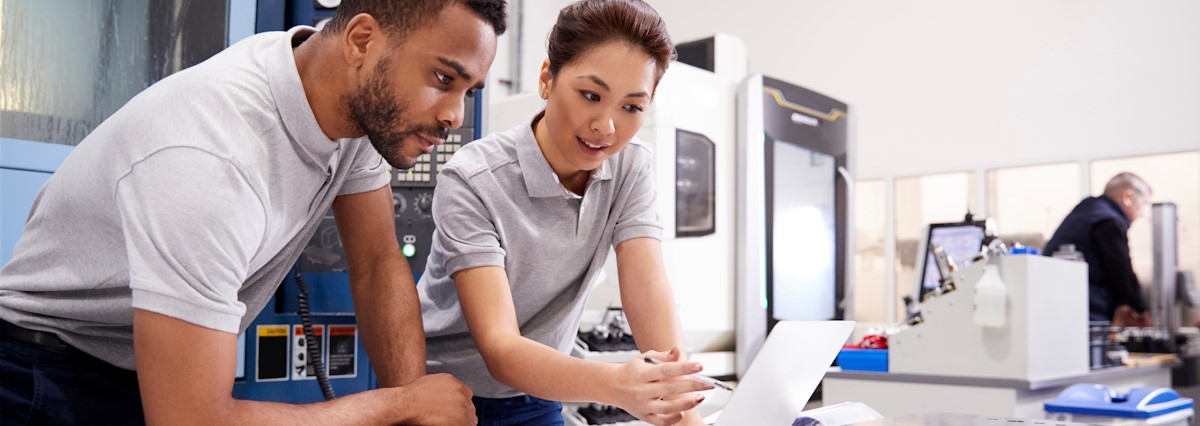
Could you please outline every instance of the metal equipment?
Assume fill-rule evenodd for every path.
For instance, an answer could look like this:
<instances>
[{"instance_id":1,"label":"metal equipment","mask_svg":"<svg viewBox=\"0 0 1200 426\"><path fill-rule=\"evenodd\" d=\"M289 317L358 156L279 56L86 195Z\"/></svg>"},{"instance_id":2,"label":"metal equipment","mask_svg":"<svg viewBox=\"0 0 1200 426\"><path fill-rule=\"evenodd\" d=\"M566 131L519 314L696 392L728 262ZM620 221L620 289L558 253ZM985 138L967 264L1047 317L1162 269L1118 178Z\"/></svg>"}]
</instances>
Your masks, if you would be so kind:
<instances>
[{"instance_id":1,"label":"metal equipment","mask_svg":"<svg viewBox=\"0 0 1200 426\"><path fill-rule=\"evenodd\" d=\"M1193 386L1200 382L1200 333L1193 327L1182 327L1183 320L1188 317L1182 312L1187 308L1200 305L1200 299L1192 272L1178 269L1177 210L1175 203L1166 202L1152 204L1153 247L1154 271L1149 300L1152 323L1161 332L1164 351L1177 354L1183 363L1172 371L1172 386Z\"/></svg>"},{"instance_id":2,"label":"metal equipment","mask_svg":"<svg viewBox=\"0 0 1200 426\"><path fill-rule=\"evenodd\" d=\"M919 302L918 309L922 321L889 337L889 373L897 373L1035 381L1085 375L1089 370L1088 343L1087 270L1084 263L1031 255L1017 254L996 256L969 264L951 273L955 286L953 290Z\"/></svg>"},{"instance_id":3,"label":"metal equipment","mask_svg":"<svg viewBox=\"0 0 1200 426\"><path fill-rule=\"evenodd\" d=\"M849 168L853 151L849 107L844 103L811 90L758 74L749 77L738 89L738 147L737 318L736 363L739 376L745 372L770 329L780 320L820 320L846 317L849 290L846 285L852 250L848 235L853 183Z\"/></svg>"}]
</instances>

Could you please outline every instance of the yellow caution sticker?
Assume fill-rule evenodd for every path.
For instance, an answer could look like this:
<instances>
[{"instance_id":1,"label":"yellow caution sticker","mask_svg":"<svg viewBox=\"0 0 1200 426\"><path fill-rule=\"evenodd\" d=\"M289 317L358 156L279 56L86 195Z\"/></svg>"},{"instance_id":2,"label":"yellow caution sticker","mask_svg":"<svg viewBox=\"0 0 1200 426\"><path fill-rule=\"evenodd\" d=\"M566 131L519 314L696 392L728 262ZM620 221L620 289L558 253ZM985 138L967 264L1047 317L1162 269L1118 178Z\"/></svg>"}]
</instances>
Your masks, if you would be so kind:
<instances>
[{"instance_id":1,"label":"yellow caution sticker","mask_svg":"<svg viewBox=\"0 0 1200 426\"><path fill-rule=\"evenodd\" d=\"M261 337L284 337L288 336L288 327L285 325L260 325L258 328L258 335Z\"/></svg>"}]
</instances>

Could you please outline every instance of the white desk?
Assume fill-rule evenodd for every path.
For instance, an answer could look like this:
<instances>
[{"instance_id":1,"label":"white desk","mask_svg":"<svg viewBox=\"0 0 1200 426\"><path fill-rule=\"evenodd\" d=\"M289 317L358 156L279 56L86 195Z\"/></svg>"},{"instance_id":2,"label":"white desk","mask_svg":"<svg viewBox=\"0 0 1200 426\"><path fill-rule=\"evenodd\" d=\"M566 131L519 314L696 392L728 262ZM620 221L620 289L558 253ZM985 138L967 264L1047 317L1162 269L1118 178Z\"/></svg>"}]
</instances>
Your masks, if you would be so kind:
<instances>
[{"instance_id":1,"label":"white desk","mask_svg":"<svg viewBox=\"0 0 1200 426\"><path fill-rule=\"evenodd\" d=\"M1033 381L850 371L843 371L837 367L830 368L823 381L823 404L828 405L849 401L863 402L888 418L935 412L950 412L990 416L1002 416L1026 418L1044 418L1043 403L1053 400L1063 390L1073 384L1088 383L1106 385L1115 390L1124 392L1133 387L1170 387L1172 364L1160 364L1137 368L1117 367L1093 371L1080 376L1049 380Z\"/></svg>"}]
</instances>

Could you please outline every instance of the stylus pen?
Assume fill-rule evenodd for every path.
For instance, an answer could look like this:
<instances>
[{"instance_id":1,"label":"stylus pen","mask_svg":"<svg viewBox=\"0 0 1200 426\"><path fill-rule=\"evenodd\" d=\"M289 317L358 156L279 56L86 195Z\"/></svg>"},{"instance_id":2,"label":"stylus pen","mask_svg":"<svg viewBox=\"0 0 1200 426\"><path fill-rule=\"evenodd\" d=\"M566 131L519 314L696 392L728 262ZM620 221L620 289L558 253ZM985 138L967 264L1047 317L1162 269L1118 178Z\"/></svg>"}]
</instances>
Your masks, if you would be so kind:
<instances>
[{"instance_id":1,"label":"stylus pen","mask_svg":"<svg viewBox=\"0 0 1200 426\"><path fill-rule=\"evenodd\" d=\"M688 374L686 377L699 382L730 391L735 389L731 386L713 378L697 374ZM664 362L658 359L650 357L644 357L644 361L649 364L658 365Z\"/></svg>"}]
</instances>

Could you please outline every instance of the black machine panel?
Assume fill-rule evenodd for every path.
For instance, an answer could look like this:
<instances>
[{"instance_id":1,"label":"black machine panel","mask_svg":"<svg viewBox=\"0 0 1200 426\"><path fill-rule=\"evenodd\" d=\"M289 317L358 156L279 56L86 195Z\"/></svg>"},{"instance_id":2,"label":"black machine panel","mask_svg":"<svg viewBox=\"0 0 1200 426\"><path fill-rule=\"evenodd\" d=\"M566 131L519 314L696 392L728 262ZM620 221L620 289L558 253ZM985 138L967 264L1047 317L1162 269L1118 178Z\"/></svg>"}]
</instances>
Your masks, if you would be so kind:
<instances>
[{"instance_id":1,"label":"black machine panel","mask_svg":"<svg viewBox=\"0 0 1200 426\"><path fill-rule=\"evenodd\" d=\"M463 145L477 139L473 114L467 114L462 128L451 130L444 144L436 147L434 152L420 156L416 165L409 170L392 169L392 186L397 238L413 272L417 274L423 273L430 250L434 224L431 208L434 188L437 183L437 176L446 163ZM468 96L466 110L473 111L476 98Z\"/></svg>"},{"instance_id":2,"label":"black machine panel","mask_svg":"<svg viewBox=\"0 0 1200 426\"><path fill-rule=\"evenodd\" d=\"M715 230L716 195L715 172L715 144L708 138L702 134L676 129L676 237L695 237L713 234Z\"/></svg>"},{"instance_id":3,"label":"black machine panel","mask_svg":"<svg viewBox=\"0 0 1200 426\"><path fill-rule=\"evenodd\" d=\"M845 180L837 178L838 169L847 167L848 143L847 104L808 89L763 76L763 118L766 158L765 177L766 195L766 268L770 271L795 260L793 256L804 248L791 243L795 236L787 233L796 229L782 228L796 222L796 218L774 217L781 211L796 211L796 207L809 207L808 211L820 213L800 222L824 224L820 241L811 241L823 249L818 252L834 252L828 260L820 259L815 268L834 276L832 317L803 319L842 319L843 309L835 304L845 296L845 251L847 223L837 219L846 217L848 188ZM795 299L797 289L776 281L775 274L768 274L766 281L767 297L772 300L767 309L768 330L780 319L795 319L784 301ZM810 176L813 172L823 172L824 176ZM779 199L775 193L788 195ZM826 192L832 183L832 193Z\"/></svg>"},{"instance_id":4,"label":"black machine panel","mask_svg":"<svg viewBox=\"0 0 1200 426\"><path fill-rule=\"evenodd\" d=\"M397 240L415 275L423 273L431 245L434 223L431 209L434 190L440 170L453 155L465 144L477 139L477 126L475 122L476 96L470 95L465 98L465 111L463 127L450 130L445 143L436 147L432 153L421 155L414 166L407 170L391 168L390 173ZM326 215L313 239L309 243L300 260L300 269L305 272L347 272L347 266L344 252L338 236L334 215L331 209Z\"/></svg>"}]
</instances>

